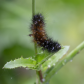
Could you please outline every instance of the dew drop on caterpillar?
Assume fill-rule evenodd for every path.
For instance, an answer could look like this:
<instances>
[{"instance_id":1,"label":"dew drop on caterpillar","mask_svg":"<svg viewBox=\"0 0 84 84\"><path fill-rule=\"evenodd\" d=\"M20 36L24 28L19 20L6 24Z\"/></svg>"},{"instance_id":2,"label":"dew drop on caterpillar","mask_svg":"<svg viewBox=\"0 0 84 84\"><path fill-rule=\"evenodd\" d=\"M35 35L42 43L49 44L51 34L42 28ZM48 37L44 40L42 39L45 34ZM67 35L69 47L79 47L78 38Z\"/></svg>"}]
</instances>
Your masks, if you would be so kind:
<instances>
[{"instance_id":1,"label":"dew drop on caterpillar","mask_svg":"<svg viewBox=\"0 0 84 84\"><path fill-rule=\"evenodd\" d=\"M61 45L57 42L54 41L48 37L45 31L44 26L45 28L44 17L41 15L43 14L37 14L33 16L32 21L31 28L32 32L33 33L29 35L32 36L33 36L34 40L38 45L39 46L43 47L43 49L48 51L49 52L56 52L60 50L61 49Z\"/></svg>"}]
</instances>

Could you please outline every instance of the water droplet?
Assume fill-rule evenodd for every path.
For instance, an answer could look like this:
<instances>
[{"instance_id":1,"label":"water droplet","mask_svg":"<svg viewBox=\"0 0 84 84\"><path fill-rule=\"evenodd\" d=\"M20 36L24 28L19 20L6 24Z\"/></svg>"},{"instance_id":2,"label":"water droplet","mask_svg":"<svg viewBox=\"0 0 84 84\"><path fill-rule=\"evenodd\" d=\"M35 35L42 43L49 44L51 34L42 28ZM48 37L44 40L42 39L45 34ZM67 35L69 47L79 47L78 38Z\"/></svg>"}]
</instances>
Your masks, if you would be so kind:
<instances>
[{"instance_id":1,"label":"water droplet","mask_svg":"<svg viewBox=\"0 0 84 84\"><path fill-rule=\"evenodd\" d=\"M63 61L66 62L66 59Z\"/></svg>"},{"instance_id":2,"label":"water droplet","mask_svg":"<svg viewBox=\"0 0 84 84\"><path fill-rule=\"evenodd\" d=\"M55 62L53 65L55 66Z\"/></svg>"},{"instance_id":3,"label":"water droplet","mask_svg":"<svg viewBox=\"0 0 84 84\"><path fill-rule=\"evenodd\" d=\"M72 60L69 61L72 62Z\"/></svg>"},{"instance_id":4,"label":"water droplet","mask_svg":"<svg viewBox=\"0 0 84 84\"><path fill-rule=\"evenodd\" d=\"M50 57L49 60L51 60Z\"/></svg>"},{"instance_id":5,"label":"water droplet","mask_svg":"<svg viewBox=\"0 0 84 84\"><path fill-rule=\"evenodd\" d=\"M12 80L12 77L11 78Z\"/></svg>"},{"instance_id":6,"label":"water droplet","mask_svg":"<svg viewBox=\"0 0 84 84\"><path fill-rule=\"evenodd\" d=\"M49 82L46 82L46 84L49 84Z\"/></svg>"},{"instance_id":7,"label":"water droplet","mask_svg":"<svg viewBox=\"0 0 84 84\"><path fill-rule=\"evenodd\" d=\"M52 66L48 65L48 69L49 68Z\"/></svg>"},{"instance_id":8,"label":"water droplet","mask_svg":"<svg viewBox=\"0 0 84 84\"><path fill-rule=\"evenodd\" d=\"M64 62L61 64L65 65L65 62Z\"/></svg>"},{"instance_id":9,"label":"water droplet","mask_svg":"<svg viewBox=\"0 0 84 84\"><path fill-rule=\"evenodd\" d=\"M46 74L43 76L46 77Z\"/></svg>"},{"instance_id":10,"label":"water droplet","mask_svg":"<svg viewBox=\"0 0 84 84\"><path fill-rule=\"evenodd\" d=\"M29 70L27 67L26 70Z\"/></svg>"},{"instance_id":11,"label":"water droplet","mask_svg":"<svg viewBox=\"0 0 84 84\"><path fill-rule=\"evenodd\" d=\"M42 81L44 82L45 80L43 77Z\"/></svg>"},{"instance_id":12,"label":"water droplet","mask_svg":"<svg viewBox=\"0 0 84 84\"><path fill-rule=\"evenodd\" d=\"M54 73L57 74L57 73L58 72Z\"/></svg>"},{"instance_id":13,"label":"water droplet","mask_svg":"<svg viewBox=\"0 0 84 84\"><path fill-rule=\"evenodd\" d=\"M43 53L43 51L40 52Z\"/></svg>"},{"instance_id":14,"label":"water droplet","mask_svg":"<svg viewBox=\"0 0 84 84\"><path fill-rule=\"evenodd\" d=\"M58 62L58 61L59 60L55 61Z\"/></svg>"},{"instance_id":15,"label":"water droplet","mask_svg":"<svg viewBox=\"0 0 84 84\"><path fill-rule=\"evenodd\" d=\"M29 58L32 59L32 57Z\"/></svg>"}]
</instances>

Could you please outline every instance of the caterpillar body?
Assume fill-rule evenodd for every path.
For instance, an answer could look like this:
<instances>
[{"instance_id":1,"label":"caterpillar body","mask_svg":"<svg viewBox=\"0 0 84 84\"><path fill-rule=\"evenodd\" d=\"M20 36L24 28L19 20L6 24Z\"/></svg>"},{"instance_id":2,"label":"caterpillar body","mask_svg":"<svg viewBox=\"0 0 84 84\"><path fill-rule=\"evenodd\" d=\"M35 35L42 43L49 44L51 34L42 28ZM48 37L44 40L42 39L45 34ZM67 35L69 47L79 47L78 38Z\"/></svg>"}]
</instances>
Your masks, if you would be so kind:
<instances>
[{"instance_id":1,"label":"caterpillar body","mask_svg":"<svg viewBox=\"0 0 84 84\"><path fill-rule=\"evenodd\" d=\"M32 21L31 27L32 33L33 34L29 34L33 36L34 40L38 45L39 46L43 47L43 49L48 51L49 52L56 52L60 50L61 49L61 45L57 42L53 41L52 39L48 37L46 33L44 27L45 27L44 16L43 18L42 14L37 14L33 16Z\"/></svg>"}]
</instances>

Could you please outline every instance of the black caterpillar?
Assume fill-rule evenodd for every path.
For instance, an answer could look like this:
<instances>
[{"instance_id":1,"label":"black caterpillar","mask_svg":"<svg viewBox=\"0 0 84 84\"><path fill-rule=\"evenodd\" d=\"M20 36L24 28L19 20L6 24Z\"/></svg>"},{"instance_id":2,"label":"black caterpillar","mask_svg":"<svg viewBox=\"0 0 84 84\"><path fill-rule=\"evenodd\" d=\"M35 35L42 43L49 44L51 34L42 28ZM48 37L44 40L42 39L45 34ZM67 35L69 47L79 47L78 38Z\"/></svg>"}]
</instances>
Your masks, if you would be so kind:
<instances>
[{"instance_id":1,"label":"black caterpillar","mask_svg":"<svg viewBox=\"0 0 84 84\"><path fill-rule=\"evenodd\" d=\"M39 46L43 47L43 49L48 51L49 52L56 52L60 50L61 49L61 45L57 42L53 41L52 39L48 38L47 34L46 34L44 29L45 23L44 22L44 18L41 14L37 14L33 16L32 21L31 28L32 32L33 33L29 35L32 35L34 38L34 40L38 45Z\"/></svg>"}]
</instances>

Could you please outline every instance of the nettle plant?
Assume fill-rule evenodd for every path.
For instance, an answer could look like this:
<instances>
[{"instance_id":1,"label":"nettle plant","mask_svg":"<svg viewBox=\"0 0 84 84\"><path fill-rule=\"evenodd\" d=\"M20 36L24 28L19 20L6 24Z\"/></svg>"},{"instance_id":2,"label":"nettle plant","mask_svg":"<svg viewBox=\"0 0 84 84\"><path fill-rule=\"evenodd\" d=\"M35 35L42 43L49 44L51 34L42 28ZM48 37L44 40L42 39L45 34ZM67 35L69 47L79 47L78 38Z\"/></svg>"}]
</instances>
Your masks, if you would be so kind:
<instances>
[{"instance_id":1,"label":"nettle plant","mask_svg":"<svg viewBox=\"0 0 84 84\"><path fill-rule=\"evenodd\" d=\"M84 41L77 47L73 50L67 55L63 58L63 57L67 52L69 48L69 46L63 46L61 45L57 42L52 41L50 38L48 38L44 30L44 23L45 25L44 21L43 16L40 14L35 15L35 8L34 10L35 6L34 8L35 4L35 0L32 0L32 8L33 12L32 10L33 14L32 24L31 26L32 34L28 35L31 36L34 38L35 54L35 56L27 58L24 58L22 57L6 63L3 68L8 69L13 69L19 67L30 68L28 69L35 70L36 72L37 77L36 79L36 83L33 84L49 84L49 81L52 76L56 73L57 73L59 69L65 65L68 61L72 60L73 57L80 51L84 48ZM40 46L42 47L37 47Z\"/></svg>"}]
</instances>

